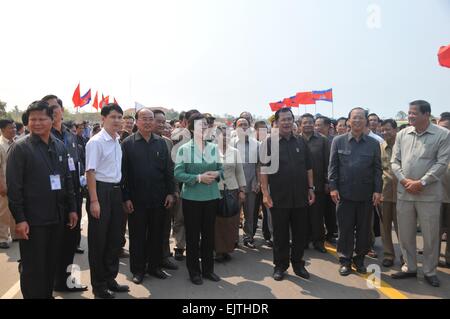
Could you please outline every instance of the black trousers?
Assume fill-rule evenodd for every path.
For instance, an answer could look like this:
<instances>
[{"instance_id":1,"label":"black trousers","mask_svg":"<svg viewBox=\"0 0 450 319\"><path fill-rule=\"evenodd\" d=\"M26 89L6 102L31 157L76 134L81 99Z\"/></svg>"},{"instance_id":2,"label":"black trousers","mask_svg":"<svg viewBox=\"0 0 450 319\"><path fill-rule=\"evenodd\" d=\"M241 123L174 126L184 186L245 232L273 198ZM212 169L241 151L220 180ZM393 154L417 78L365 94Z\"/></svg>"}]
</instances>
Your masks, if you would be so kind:
<instances>
[{"instance_id":1,"label":"black trousers","mask_svg":"<svg viewBox=\"0 0 450 319\"><path fill-rule=\"evenodd\" d=\"M263 203L263 196L261 190L258 194L257 192L255 207L254 224L254 229L253 236L255 235L257 227L258 221L259 211L261 207L263 214L262 230L263 236L265 240L270 240L271 238L271 233L269 229L268 222L268 213L267 209Z\"/></svg>"},{"instance_id":2,"label":"black trousers","mask_svg":"<svg viewBox=\"0 0 450 319\"><path fill-rule=\"evenodd\" d=\"M337 251L339 258L340 264L345 265L350 265L353 259L354 262L359 265L363 264L365 255L368 253L371 245L371 233L373 206L371 201L351 201L341 198L341 200L337 206L337 215L339 230L339 237L337 247ZM355 251L355 257L352 256Z\"/></svg>"},{"instance_id":3,"label":"black trousers","mask_svg":"<svg viewBox=\"0 0 450 319\"><path fill-rule=\"evenodd\" d=\"M216 215L218 210L219 200L203 201L194 201L183 199L183 210L186 238L186 259L188 271L190 276L210 273L214 271L214 264L213 255L215 240L215 223ZM201 269L199 259L201 257ZM201 251L201 256L199 256L200 249Z\"/></svg>"},{"instance_id":4,"label":"black trousers","mask_svg":"<svg viewBox=\"0 0 450 319\"><path fill-rule=\"evenodd\" d=\"M325 206L324 215L326 230L326 239L329 240L333 238L333 234L337 232L338 230L336 212L336 206L332 199L331 198L330 194L325 194Z\"/></svg>"},{"instance_id":5,"label":"black trousers","mask_svg":"<svg viewBox=\"0 0 450 319\"><path fill-rule=\"evenodd\" d=\"M166 210L166 214L164 216L163 239L162 259L164 259L170 257L170 238L172 227L172 223L173 217L172 212L173 214L173 209L169 209L171 210Z\"/></svg>"},{"instance_id":6,"label":"black trousers","mask_svg":"<svg viewBox=\"0 0 450 319\"><path fill-rule=\"evenodd\" d=\"M122 237L121 232L123 220L123 216L122 195L120 187L113 184L97 182L97 195L100 206L100 219L93 218L88 209L89 226L88 229L88 254L92 288L96 291L107 288L108 283L114 281L118 273L119 267L119 255L121 248Z\"/></svg>"},{"instance_id":7,"label":"black trousers","mask_svg":"<svg viewBox=\"0 0 450 319\"><path fill-rule=\"evenodd\" d=\"M164 207L150 208L134 203L133 202L135 210L128 218L129 235L130 269L133 274L144 274L148 265L148 270L154 270L160 267L162 259L164 224L168 212Z\"/></svg>"},{"instance_id":8,"label":"black trousers","mask_svg":"<svg viewBox=\"0 0 450 319\"><path fill-rule=\"evenodd\" d=\"M67 287L67 280L71 273L68 269L69 266L73 264L75 253L80 241L81 237L81 229L82 207L82 199L81 192L76 193L77 205L77 209L78 221L76 226L74 229L70 229L67 225L64 225L62 240L61 250L58 261L55 279L55 287L60 288Z\"/></svg>"},{"instance_id":9,"label":"black trousers","mask_svg":"<svg viewBox=\"0 0 450 319\"><path fill-rule=\"evenodd\" d=\"M274 207L270 209L272 217L273 231L273 252L275 268L284 271L288 269L290 259L293 267L303 264L303 260L304 248L306 243L307 219L307 208L278 208ZM292 236L292 247L289 246L290 229Z\"/></svg>"},{"instance_id":10,"label":"black trousers","mask_svg":"<svg viewBox=\"0 0 450 319\"><path fill-rule=\"evenodd\" d=\"M20 282L22 295L24 299L48 299L52 298L53 287L56 270L56 266L62 240L63 224L59 224L44 226L30 226L29 240L20 240L19 247L20 247L21 265Z\"/></svg>"},{"instance_id":11,"label":"black trousers","mask_svg":"<svg viewBox=\"0 0 450 319\"><path fill-rule=\"evenodd\" d=\"M312 241L314 244L323 243L325 240L324 215L325 208L327 207L325 201L326 200L325 193L321 192L315 192L316 198L315 203L307 208L308 214L307 240L308 242Z\"/></svg>"}]
</instances>

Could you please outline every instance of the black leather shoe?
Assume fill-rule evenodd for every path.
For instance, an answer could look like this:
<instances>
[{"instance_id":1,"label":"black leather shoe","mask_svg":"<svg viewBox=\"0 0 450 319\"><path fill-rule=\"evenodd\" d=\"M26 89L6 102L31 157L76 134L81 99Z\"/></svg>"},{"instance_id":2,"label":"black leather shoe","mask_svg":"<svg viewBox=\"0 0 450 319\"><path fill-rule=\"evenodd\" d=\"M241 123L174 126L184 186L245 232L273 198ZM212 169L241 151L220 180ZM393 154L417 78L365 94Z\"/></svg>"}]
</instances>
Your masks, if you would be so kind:
<instances>
[{"instance_id":1,"label":"black leather shoe","mask_svg":"<svg viewBox=\"0 0 450 319\"><path fill-rule=\"evenodd\" d=\"M175 260L180 261L184 260L184 254L183 256L184 250L180 249L175 249L174 252L174 256Z\"/></svg>"},{"instance_id":2,"label":"black leather shoe","mask_svg":"<svg viewBox=\"0 0 450 319\"><path fill-rule=\"evenodd\" d=\"M409 272L405 272L399 271L401 272L398 272L391 274L391 278L396 279L402 279L413 278L417 277L417 273L415 272L413 273Z\"/></svg>"},{"instance_id":3,"label":"black leather shoe","mask_svg":"<svg viewBox=\"0 0 450 319\"><path fill-rule=\"evenodd\" d=\"M84 254L84 250L79 247L77 247L75 253L78 254Z\"/></svg>"},{"instance_id":4,"label":"black leather shoe","mask_svg":"<svg viewBox=\"0 0 450 319\"><path fill-rule=\"evenodd\" d=\"M247 241L249 242L244 242L244 246L245 246L252 249L256 249L256 244L255 246L254 242L253 242Z\"/></svg>"},{"instance_id":5,"label":"black leather shoe","mask_svg":"<svg viewBox=\"0 0 450 319\"><path fill-rule=\"evenodd\" d=\"M219 276L212 272L211 273L205 274L204 273L203 278L216 282L217 282L221 280Z\"/></svg>"},{"instance_id":6,"label":"black leather shoe","mask_svg":"<svg viewBox=\"0 0 450 319\"><path fill-rule=\"evenodd\" d=\"M339 274L342 276L347 276L351 274L351 267L347 265L341 265L340 269L339 270Z\"/></svg>"},{"instance_id":7,"label":"black leather shoe","mask_svg":"<svg viewBox=\"0 0 450 319\"><path fill-rule=\"evenodd\" d=\"M105 290L95 291L94 290L94 294L95 298L106 299L114 299L115 297L115 293L112 291L108 289L103 289Z\"/></svg>"},{"instance_id":8,"label":"black leather shoe","mask_svg":"<svg viewBox=\"0 0 450 319\"><path fill-rule=\"evenodd\" d=\"M440 261L438 265L439 267L446 268L450 268L450 262L442 262Z\"/></svg>"},{"instance_id":9,"label":"black leather shoe","mask_svg":"<svg viewBox=\"0 0 450 319\"><path fill-rule=\"evenodd\" d=\"M165 259L164 259L161 265L161 267L166 269L173 270L177 270L179 267L169 259L167 258Z\"/></svg>"},{"instance_id":10,"label":"black leather shoe","mask_svg":"<svg viewBox=\"0 0 450 319\"><path fill-rule=\"evenodd\" d=\"M10 247L8 243L7 242L3 242L1 243L0 244L0 249L9 249Z\"/></svg>"},{"instance_id":11,"label":"black leather shoe","mask_svg":"<svg viewBox=\"0 0 450 319\"><path fill-rule=\"evenodd\" d=\"M161 279L165 279L169 277L168 273L159 268L156 269L148 271L148 274L156 278Z\"/></svg>"},{"instance_id":12,"label":"black leather shoe","mask_svg":"<svg viewBox=\"0 0 450 319\"><path fill-rule=\"evenodd\" d=\"M300 265L293 268L295 274L300 277L305 279L309 279L310 278L310 274L309 273L304 266L305 265Z\"/></svg>"},{"instance_id":13,"label":"black leather shoe","mask_svg":"<svg viewBox=\"0 0 450 319\"><path fill-rule=\"evenodd\" d=\"M438 287L440 286L440 282L437 276L435 275L431 275L433 276L424 276L426 282L432 286L434 287Z\"/></svg>"},{"instance_id":14,"label":"black leather shoe","mask_svg":"<svg viewBox=\"0 0 450 319\"><path fill-rule=\"evenodd\" d=\"M318 244L314 244L314 249L322 253L327 253L327 252L326 248L325 248L323 243L316 243Z\"/></svg>"},{"instance_id":15,"label":"black leather shoe","mask_svg":"<svg viewBox=\"0 0 450 319\"><path fill-rule=\"evenodd\" d=\"M273 275L273 279L277 281L282 281L284 277L284 271L283 271L279 269L275 269Z\"/></svg>"},{"instance_id":16,"label":"black leather shoe","mask_svg":"<svg viewBox=\"0 0 450 319\"><path fill-rule=\"evenodd\" d=\"M362 274L367 274L367 268L363 265L354 265L355 268L357 273Z\"/></svg>"},{"instance_id":17,"label":"black leather shoe","mask_svg":"<svg viewBox=\"0 0 450 319\"><path fill-rule=\"evenodd\" d=\"M196 285L202 285L203 283L203 281L201 277L199 276L201 275L195 275L190 277L191 282Z\"/></svg>"},{"instance_id":18,"label":"black leather shoe","mask_svg":"<svg viewBox=\"0 0 450 319\"><path fill-rule=\"evenodd\" d=\"M132 279L133 283L137 284L141 284L142 283L144 279L144 275L142 274L135 274Z\"/></svg>"},{"instance_id":19,"label":"black leather shoe","mask_svg":"<svg viewBox=\"0 0 450 319\"><path fill-rule=\"evenodd\" d=\"M384 259L382 262L382 264L384 267L388 267L388 268L393 266L394 264L393 260L388 259Z\"/></svg>"},{"instance_id":20,"label":"black leather shoe","mask_svg":"<svg viewBox=\"0 0 450 319\"><path fill-rule=\"evenodd\" d=\"M120 285L115 281L114 281L109 284L108 285L108 289L114 292L128 292L129 290L129 286L127 285Z\"/></svg>"},{"instance_id":21,"label":"black leather shoe","mask_svg":"<svg viewBox=\"0 0 450 319\"><path fill-rule=\"evenodd\" d=\"M269 239L270 240L266 240L265 243L267 247L273 247L273 241Z\"/></svg>"}]
</instances>

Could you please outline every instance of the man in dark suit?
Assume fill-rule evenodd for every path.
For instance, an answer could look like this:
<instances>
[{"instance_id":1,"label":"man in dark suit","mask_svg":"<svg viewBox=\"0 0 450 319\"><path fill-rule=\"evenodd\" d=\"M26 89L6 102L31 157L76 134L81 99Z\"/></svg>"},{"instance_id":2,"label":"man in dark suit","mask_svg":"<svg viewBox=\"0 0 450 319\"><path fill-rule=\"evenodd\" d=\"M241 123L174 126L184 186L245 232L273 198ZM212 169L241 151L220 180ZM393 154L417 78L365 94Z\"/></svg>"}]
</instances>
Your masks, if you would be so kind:
<instances>
[{"instance_id":1,"label":"man in dark suit","mask_svg":"<svg viewBox=\"0 0 450 319\"><path fill-rule=\"evenodd\" d=\"M364 264L364 258L370 248L370 232L373 206L380 204L382 188L382 177L381 154L379 142L363 133L368 123L366 110L359 108L353 108L349 114L349 118L351 129L349 133L335 137L332 144L329 167L329 176L330 194L337 207L337 215L339 231L339 237L337 250L341 266L339 272L343 276L350 275L352 260L358 273L367 273Z\"/></svg>"},{"instance_id":2,"label":"man in dark suit","mask_svg":"<svg viewBox=\"0 0 450 319\"><path fill-rule=\"evenodd\" d=\"M16 222L16 233L20 241L21 270L20 279L21 290L24 299L51 299L59 254L61 250L64 228L75 229L78 219L73 182L68 161L68 152L64 144L50 133L53 119L53 111L47 102L37 101L29 106L26 112L29 123L30 134L13 144L9 152L6 175L7 179L9 206Z\"/></svg>"}]
</instances>

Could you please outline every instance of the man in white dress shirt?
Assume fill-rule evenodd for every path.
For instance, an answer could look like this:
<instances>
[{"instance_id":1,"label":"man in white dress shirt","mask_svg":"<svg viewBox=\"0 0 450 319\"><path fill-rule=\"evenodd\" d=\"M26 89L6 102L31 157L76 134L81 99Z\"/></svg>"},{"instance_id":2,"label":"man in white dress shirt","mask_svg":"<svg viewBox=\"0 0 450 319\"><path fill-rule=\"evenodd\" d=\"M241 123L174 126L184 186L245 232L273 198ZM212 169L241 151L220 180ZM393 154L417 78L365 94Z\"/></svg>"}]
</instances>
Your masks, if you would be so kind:
<instances>
[{"instance_id":1,"label":"man in white dress shirt","mask_svg":"<svg viewBox=\"0 0 450 319\"><path fill-rule=\"evenodd\" d=\"M121 131L123 112L119 105L112 103L103 107L101 111L103 129L89 140L86 146L86 171L89 194L88 199L89 203L88 208L89 225L88 232L88 244L91 281L94 295L98 298L111 299L115 297L114 292L129 292L129 287L125 285L120 285L115 281L119 268L119 255L122 240L121 231L123 220L122 194L120 184L122 176L121 171L122 151L119 143L120 137L117 132Z\"/></svg>"}]
</instances>

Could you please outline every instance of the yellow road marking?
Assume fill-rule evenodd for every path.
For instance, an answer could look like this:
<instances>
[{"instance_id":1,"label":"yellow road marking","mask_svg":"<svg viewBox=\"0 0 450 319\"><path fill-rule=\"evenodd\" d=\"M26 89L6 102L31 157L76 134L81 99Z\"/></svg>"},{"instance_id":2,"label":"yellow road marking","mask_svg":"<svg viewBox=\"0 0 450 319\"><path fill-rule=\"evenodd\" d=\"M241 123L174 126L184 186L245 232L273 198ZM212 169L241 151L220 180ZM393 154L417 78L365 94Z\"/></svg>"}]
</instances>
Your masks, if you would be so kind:
<instances>
[{"instance_id":1,"label":"yellow road marking","mask_svg":"<svg viewBox=\"0 0 450 319\"><path fill-rule=\"evenodd\" d=\"M391 299L408 299L408 297L384 281L380 279L380 287L376 287L382 294ZM329 253L333 254L336 258L337 257L337 253L336 248L327 244L325 246ZM368 280L368 277L372 274L364 274L366 275L355 273L359 276L367 280Z\"/></svg>"}]
</instances>

